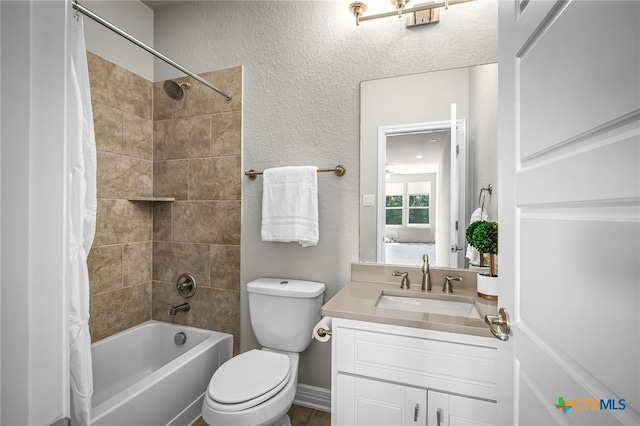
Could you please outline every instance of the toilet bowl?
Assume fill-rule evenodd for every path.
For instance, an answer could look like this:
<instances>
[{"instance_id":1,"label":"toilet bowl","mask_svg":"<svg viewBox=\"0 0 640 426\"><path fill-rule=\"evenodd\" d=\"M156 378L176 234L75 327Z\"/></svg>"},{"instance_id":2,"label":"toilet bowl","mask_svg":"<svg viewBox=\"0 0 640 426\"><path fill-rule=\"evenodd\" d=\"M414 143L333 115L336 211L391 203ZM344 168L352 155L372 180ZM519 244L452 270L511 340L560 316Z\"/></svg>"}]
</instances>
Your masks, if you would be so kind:
<instances>
[{"instance_id":1,"label":"toilet bowl","mask_svg":"<svg viewBox=\"0 0 640 426\"><path fill-rule=\"evenodd\" d=\"M253 350L234 357L222 366L219 371L225 367L230 367L213 376L204 399L202 414L204 420L210 425L241 426L275 425L282 426L289 426L287 414L295 397L297 381L299 353L282 353L264 348L261 350ZM284 372L283 364L287 366Z\"/></svg>"},{"instance_id":2,"label":"toilet bowl","mask_svg":"<svg viewBox=\"0 0 640 426\"><path fill-rule=\"evenodd\" d=\"M213 374L205 395L202 408L202 417L210 426L258 426L262 425L291 426L287 413L293 403L297 386L299 354L310 345L313 326L319 321L325 285L317 282L268 278L262 278L246 284L249 297L249 309L253 331L262 346L261 350L254 349L243 353L227 361Z\"/></svg>"}]
</instances>

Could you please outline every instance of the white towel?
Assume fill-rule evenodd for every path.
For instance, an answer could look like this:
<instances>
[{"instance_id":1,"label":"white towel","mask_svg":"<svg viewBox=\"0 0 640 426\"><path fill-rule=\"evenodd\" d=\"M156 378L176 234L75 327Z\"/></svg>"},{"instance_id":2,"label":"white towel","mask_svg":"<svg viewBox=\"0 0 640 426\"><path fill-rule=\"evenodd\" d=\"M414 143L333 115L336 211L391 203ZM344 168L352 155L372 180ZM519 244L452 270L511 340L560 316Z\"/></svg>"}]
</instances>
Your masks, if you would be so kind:
<instances>
[{"instance_id":1,"label":"white towel","mask_svg":"<svg viewBox=\"0 0 640 426\"><path fill-rule=\"evenodd\" d=\"M478 251L470 245L468 243L467 247L466 254L467 259L469 259L470 264L476 265L480 265L480 255ZM472 214L470 219L469 224L473 223L477 221L484 221L488 220L488 213L483 209L477 208Z\"/></svg>"},{"instance_id":2,"label":"white towel","mask_svg":"<svg viewBox=\"0 0 640 426\"><path fill-rule=\"evenodd\" d=\"M289 242L297 241L304 247L317 245L319 238L317 183L317 167L311 166L303 166L301 167L286 167L266 169L263 176L262 225L261 237L263 241Z\"/></svg>"}]
</instances>

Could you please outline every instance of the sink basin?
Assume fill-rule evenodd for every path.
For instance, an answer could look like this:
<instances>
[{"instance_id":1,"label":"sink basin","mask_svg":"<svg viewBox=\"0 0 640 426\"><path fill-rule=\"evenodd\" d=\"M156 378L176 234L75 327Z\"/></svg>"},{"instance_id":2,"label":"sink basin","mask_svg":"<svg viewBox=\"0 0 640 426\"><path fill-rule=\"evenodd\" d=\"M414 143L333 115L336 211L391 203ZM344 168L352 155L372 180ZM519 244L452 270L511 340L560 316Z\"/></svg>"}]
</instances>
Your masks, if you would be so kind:
<instances>
[{"instance_id":1,"label":"sink basin","mask_svg":"<svg viewBox=\"0 0 640 426\"><path fill-rule=\"evenodd\" d=\"M379 298L375 306L379 308L428 313L463 317L477 319L482 318L474 303L466 301L462 298L425 298L406 296L391 295L383 293Z\"/></svg>"}]
</instances>

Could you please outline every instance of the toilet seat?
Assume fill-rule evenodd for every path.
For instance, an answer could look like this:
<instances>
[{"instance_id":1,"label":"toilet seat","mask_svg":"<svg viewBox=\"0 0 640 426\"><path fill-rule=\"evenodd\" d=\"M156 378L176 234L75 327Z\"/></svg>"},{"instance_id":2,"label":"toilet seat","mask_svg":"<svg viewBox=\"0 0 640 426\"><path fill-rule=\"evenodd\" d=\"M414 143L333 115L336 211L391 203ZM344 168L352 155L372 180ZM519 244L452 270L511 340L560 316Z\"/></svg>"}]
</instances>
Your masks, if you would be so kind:
<instances>
[{"instance_id":1,"label":"toilet seat","mask_svg":"<svg viewBox=\"0 0 640 426\"><path fill-rule=\"evenodd\" d=\"M251 350L235 357L226 362L215 372L208 386L209 403L213 409L223 412L235 412L245 410L264 402L279 392L288 382L290 378L290 358L284 354L259 350Z\"/></svg>"}]
</instances>

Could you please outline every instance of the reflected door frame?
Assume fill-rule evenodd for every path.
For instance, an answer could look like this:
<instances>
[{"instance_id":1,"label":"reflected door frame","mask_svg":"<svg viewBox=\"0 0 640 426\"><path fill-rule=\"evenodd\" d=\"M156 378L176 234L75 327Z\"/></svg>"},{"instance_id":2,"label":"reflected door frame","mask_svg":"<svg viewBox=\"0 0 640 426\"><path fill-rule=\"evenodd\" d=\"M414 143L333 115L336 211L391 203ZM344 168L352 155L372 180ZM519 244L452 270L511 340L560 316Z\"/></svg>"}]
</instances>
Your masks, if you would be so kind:
<instances>
[{"instance_id":1,"label":"reflected door frame","mask_svg":"<svg viewBox=\"0 0 640 426\"><path fill-rule=\"evenodd\" d=\"M377 197L378 201L377 218L377 245L376 262L385 264L385 244L384 240L386 196L385 181L387 137L451 129L451 121L446 121L440 121L392 125L378 127L378 178ZM449 228L455 226L455 221L459 230L464 226L464 217L466 206L466 147L467 143L466 120L460 118L456 123L456 142L458 146L456 159L451 158L451 172L456 174L458 183L457 187L458 191L457 197L451 197L459 201L456 209L451 208L451 223ZM446 251L440 250L441 254L446 252L447 256L439 255L437 259L447 258L450 264L448 252L451 246L464 247L464 232L458 232L455 241L446 244ZM436 265L441 266L458 267L464 254L461 250L458 257L458 265ZM438 245L436 240L436 250L438 250Z\"/></svg>"}]
</instances>

